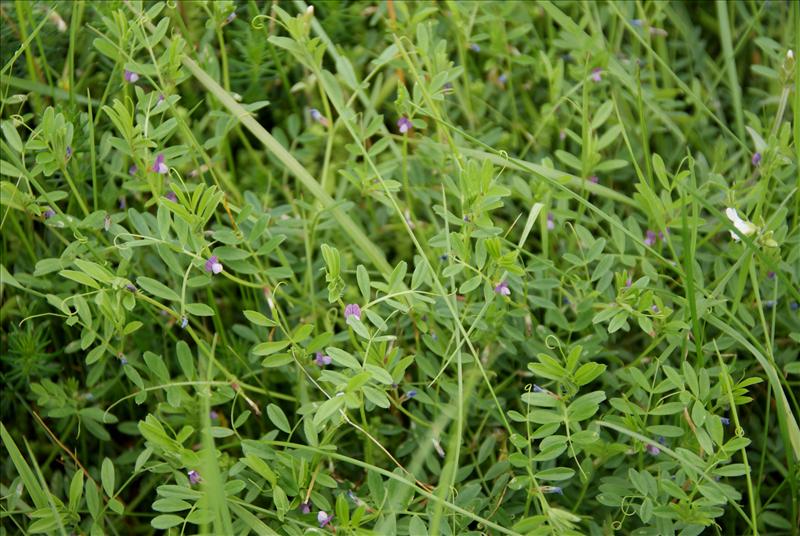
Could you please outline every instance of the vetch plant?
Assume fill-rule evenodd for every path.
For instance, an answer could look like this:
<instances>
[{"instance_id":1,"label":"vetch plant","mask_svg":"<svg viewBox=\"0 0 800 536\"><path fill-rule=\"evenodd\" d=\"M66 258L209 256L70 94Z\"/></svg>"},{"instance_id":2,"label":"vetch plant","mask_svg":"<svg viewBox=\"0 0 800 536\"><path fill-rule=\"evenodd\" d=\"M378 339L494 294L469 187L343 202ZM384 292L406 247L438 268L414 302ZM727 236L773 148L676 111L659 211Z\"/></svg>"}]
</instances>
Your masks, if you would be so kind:
<instances>
[{"instance_id":1,"label":"vetch plant","mask_svg":"<svg viewBox=\"0 0 800 536\"><path fill-rule=\"evenodd\" d=\"M800 534L800 406L797 399L800 289L797 135L799 79L794 52L800 9L795 3L457 2L448 3L148 2L112 0L55 7L39 2L3 3L0 91L0 297L0 395L4 524L23 534L202 534L599 535Z\"/></svg>"}]
</instances>

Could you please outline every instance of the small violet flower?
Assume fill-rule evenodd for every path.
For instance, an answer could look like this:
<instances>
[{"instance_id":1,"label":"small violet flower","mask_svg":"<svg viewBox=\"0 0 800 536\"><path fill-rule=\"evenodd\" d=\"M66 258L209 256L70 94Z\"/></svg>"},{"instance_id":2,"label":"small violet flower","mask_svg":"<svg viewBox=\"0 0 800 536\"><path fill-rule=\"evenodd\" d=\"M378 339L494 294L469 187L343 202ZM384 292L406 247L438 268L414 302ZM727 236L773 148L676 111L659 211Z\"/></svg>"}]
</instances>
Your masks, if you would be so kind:
<instances>
[{"instance_id":1,"label":"small violet flower","mask_svg":"<svg viewBox=\"0 0 800 536\"><path fill-rule=\"evenodd\" d=\"M361 320L361 310L359 305L355 304L349 304L345 306L344 315L346 321L349 317L353 316L357 320Z\"/></svg>"},{"instance_id":2,"label":"small violet flower","mask_svg":"<svg viewBox=\"0 0 800 536\"><path fill-rule=\"evenodd\" d=\"M314 361L317 366L323 367L331 364L332 360L330 356L326 355L321 352L316 352Z\"/></svg>"},{"instance_id":3,"label":"small violet flower","mask_svg":"<svg viewBox=\"0 0 800 536\"><path fill-rule=\"evenodd\" d=\"M729 426L730 424L730 419L725 417L720 417L720 422L725 426Z\"/></svg>"},{"instance_id":4,"label":"small violet flower","mask_svg":"<svg viewBox=\"0 0 800 536\"><path fill-rule=\"evenodd\" d=\"M535 384L534 384L533 388L533 392L536 393L542 393L547 392L543 388Z\"/></svg>"},{"instance_id":5,"label":"small violet flower","mask_svg":"<svg viewBox=\"0 0 800 536\"><path fill-rule=\"evenodd\" d=\"M551 231L555 229L555 226L554 217L552 213L548 213L547 216L546 225L547 229Z\"/></svg>"},{"instance_id":6,"label":"small violet flower","mask_svg":"<svg viewBox=\"0 0 800 536\"><path fill-rule=\"evenodd\" d=\"M219 261L218 256L212 255L205 263L205 271L215 274L219 274L223 270L223 266Z\"/></svg>"},{"instance_id":7,"label":"small violet flower","mask_svg":"<svg viewBox=\"0 0 800 536\"><path fill-rule=\"evenodd\" d=\"M126 198L124 197L120 197L119 200L118 205L120 209L125 209L126 207Z\"/></svg>"},{"instance_id":8,"label":"small violet flower","mask_svg":"<svg viewBox=\"0 0 800 536\"><path fill-rule=\"evenodd\" d=\"M796 312L800 306L797 301L792 301L790 304L790 308L791 310Z\"/></svg>"},{"instance_id":9,"label":"small violet flower","mask_svg":"<svg viewBox=\"0 0 800 536\"><path fill-rule=\"evenodd\" d=\"M173 202L177 202L177 197L175 193L176 192L170 191L165 194L165 198Z\"/></svg>"},{"instance_id":10,"label":"small violet flower","mask_svg":"<svg viewBox=\"0 0 800 536\"><path fill-rule=\"evenodd\" d=\"M773 309L777 303L775 300L768 300L764 302L764 305L766 309Z\"/></svg>"},{"instance_id":11,"label":"small violet flower","mask_svg":"<svg viewBox=\"0 0 800 536\"><path fill-rule=\"evenodd\" d=\"M128 364L128 360L123 356L121 356L120 359L120 364L123 365L123 366Z\"/></svg>"},{"instance_id":12,"label":"small violet flower","mask_svg":"<svg viewBox=\"0 0 800 536\"><path fill-rule=\"evenodd\" d=\"M55 211L51 208L48 207L44 212L43 215L45 219L48 219L53 217L56 215Z\"/></svg>"},{"instance_id":13,"label":"small violet flower","mask_svg":"<svg viewBox=\"0 0 800 536\"><path fill-rule=\"evenodd\" d=\"M398 119L397 124L398 129L401 134L407 133L413 126L411 122L407 117L403 116Z\"/></svg>"},{"instance_id":14,"label":"small violet flower","mask_svg":"<svg viewBox=\"0 0 800 536\"><path fill-rule=\"evenodd\" d=\"M476 43L473 43L469 45L470 50L471 50L476 53L481 51L481 47Z\"/></svg>"},{"instance_id":15,"label":"small violet flower","mask_svg":"<svg viewBox=\"0 0 800 536\"><path fill-rule=\"evenodd\" d=\"M212 420L217 420L219 417L218 413L216 411L212 410L211 410L209 414L209 418Z\"/></svg>"},{"instance_id":16,"label":"small violet flower","mask_svg":"<svg viewBox=\"0 0 800 536\"><path fill-rule=\"evenodd\" d=\"M733 224L735 228L743 234L748 236L756 232L758 228L753 224L740 218L735 208L728 207L725 211L726 216ZM732 237L734 241L738 241L742 238L737 232L730 231Z\"/></svg>"},{"instance_id":17,"label":"small violet flower","mask_svg":"<svg viewBox=\"0 0 800 536\"><path fill-rule=\"evenodd\" d=\"M417 395L417 391L412 389L406 393L407 398L409 399L413 398Z\"/></svg>"},{"instance_id":18,"label":"small violet flower","mask_svg":"<svg viewBox=\"0 0 800 536\"><path fill-rule=\"evenodd\" d=\"M508 282L504 280L494 287L494 292L501 295L506 296L510 296L511 292L508 286Z\"/></svg>"},{"instance_id":19,"label":"small violet flower","mask_svg":"<svg viewBox=\"0 0 800 536\"><path fill-rule=\"evenodd\" d=\"M602 75L603 69L598 67L591 70L591 77L592 81L598 83L602 81Z\"/></svg>"},{"instance_id":20,"label":"small violet flower","mask_svg":"<svg viewBox=\"0 0 800 536\"><path fill-rule=\"evenodd\" d=\"M767 278L773 280L771 279L775 279L776 273L773 271L769 271L767 274Z\"/></svg>"},{"instance_id":21,"label":"small violet flower","mask_svg":"<svg viewBox=\"0 0 800 536\"><path fill-rule=\"evenodd\" d=\"M72 157L73 151L70 145L67 145L66 150L66 158L68 159Z\"/></svg>"},{"instance_id":22,"label":"small violet flower","mask_svg":"<svg viewBox=\"0 0 800 536\"><path fill-rule=\"evenodd\" d=\"M308 502L303 502L305 503L301 503L300 508L301 513L305 514L309 514L311 511L311 504Z\"/></svg>"},{"instance_id":23,"label":"small violet flower","mask_svg":"<svg viewBox=\"0 0 800 536\"><path fill-rule=\"evenodd\" d=\"M165 162L165 158L163 153L159 153L157 156L155 161L151 169L154 172L161 174L167 174L169 170Z\"/></svg>"},{"instance_id":24,"label":"small violet flower","mask_svg":"<svg viewBox=\"0 0 800 536\"><path fill-rule=\"evenodd\" d=\"M599 178L595 175L593 175L588 178L588 179L590 183L596 184L599 182Z\"/></svg>"},{"instance_id":25,"label":"small violet flower","mask_svg":"<svg viewBox=\"0 0 800 536\"><path fill-rule=\"evenodd\" d=\"M133 164L129 167L128 171L129 175L133 176L134 175L138 172L138 167L134 164Z\"/></svg>"},{"instance_id":26,"label":"small violet flower","mask_svg":"<svg viewBox=\"0 0 800 536\"><path fill-rule=\"evenodd\" d=\"M498 82L501 84L505 85L507 81L507 76L504 72L504 74L501 74L498 78Z\"/></svg>"},{"instance_id":27,"label":"small violet flower","mask_svg":"<svg viewBox=\"0 0 800 536\"><path fill-rule=\"evenodd\" d=\"M201 481L201 478L198 472L194 470L190 470L187 474L190 482L193 486Z\"/></svg>"},{"instance_id":28,"label":"small violet flower","mask_svg":"<svg viewBox=\"0 0 800 536\"><path fill-rule=\"evenodd\" d=\"M544 493L551 494L553 493L563 495L563 491L561 487L555 486L544 486L539 489Z\"/></svg>"},{"instance_id":29,"label":"small violet flower","mask_svg":"<svg viewBox=\"0 0 800 536\"><path fill-rule=\"evenodd\" d=\"M137 73L128 70L124 70L124 78L126 82L130 83L134 83L138 81L140 77Z\"/></svg>"},{"instance_id":30,"label":"small violet flower","mask_svg":"<svg viewBox=\"0 0 800 536\"><path fill-rule=\"evenodd\" d=\"M755 152L751 158L751 162L753 166L758 166L762 160L762 156L759 152Z\"/></svg>"},{"instance_id":31,"label":"small violet flower","mask_svg":"<svg viewBox=\"0 0 800 536\"><path fill-rule=\"evenodd\" d=\"M185 316L181 317L180 326L182 329L186 329L186 328L188 325L188 318Z\"/></svg>"},{"instance_id":32,"label":"small violet flower","mask_svg":"<svg viewBox=\"0 0 800 536\"><path fill-rule=\"evenodd\" d=\"M130 292L132 293L136 293L137 291L136 287L132 284L126 284L125 288Z\"/></svg>"},{"instance_id":33,"label":"small violet flower","mask_svg":"<svg viewBox=\"0 0 800 536\"><path fill-rule=\"evenodd\" d=\"M649 229L646 232L646 236L644 240L644 244L648 246L653 246L656 242L657 237L656 233Z\"/></svg>"},{"instance_id":34,"label":"small violet flower","mask_svg":"<svg viewBox=\"0 0 800 536\"><path fill-rule=\"evenodd\" d=\"M328 121L326 117L322 115L320 111L315 108L310 108L309 113L312 119L326 127L328 126Z\"/></svg>"},{"instance_id":35,"label":"small violet flower","mask_svg":"<svg viewBox=\"0 0 800 536\"><path fill-rule=\"evenodd\" d=\"M324 528L333 518L334 516L333 514L329 515L324 511L319 511L317 515L317 519L320 528Z\"/></svg>"},{"instance_id":36,"label":"small violet flower","mask_svg":"<svg viewBox=\"0 0 800 536\"><path fill-rule=\"evenodd\" d=\"M226 19L225 24L229 24L234 21L237 17L235 10L228 15Z\"/></svg>"}]
</instances>

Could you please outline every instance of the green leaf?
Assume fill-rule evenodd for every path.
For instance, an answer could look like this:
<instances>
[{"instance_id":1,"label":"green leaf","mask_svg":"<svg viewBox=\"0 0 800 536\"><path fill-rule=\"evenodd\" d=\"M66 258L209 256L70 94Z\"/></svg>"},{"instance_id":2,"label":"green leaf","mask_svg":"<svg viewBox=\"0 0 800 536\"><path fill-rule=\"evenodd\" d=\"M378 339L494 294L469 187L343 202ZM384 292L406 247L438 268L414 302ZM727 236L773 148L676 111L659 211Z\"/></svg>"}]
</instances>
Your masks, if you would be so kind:
<instances>
[{"instance_id":1,"label":"green leaf","mask_svg":"<svg viewBox=\"0 0 800 536\"><path fill-rule=\"evenodd\" d=\"M99 289L100 287L98 283L94 279L82 272L71 270L62 270L58 273L62 276L95 289Z\"/></svg>"},{"instance_id":2,"label":"green leaf","mask_svg":"<svg viewBox=\"0 0 800 536\"><path fill-rule=\"evenodd\" d=\"M114 465L111 459L105 457L102 463L101 470L101 480L104 491L108 497L114 497L115 474Z\"/></svg>"},{"instance_id":3,"label":"green leaf","mask_svg":"<svg viewBox=\"0 0 800 536\"><path fill-rule=\"evenodd\" d=\"M259 356L265 356L273 354L281 350L286 347L290 344L290 340L284 340L282 341L273 341L261 343L255 346L252 351L254 355Z\"/></svg>"},{"instance_id":4,"label":"green leaf","mask_svg":"<svg viewBox=\"0 0 800 536\"><path fill-rule=\"evenodd\" d=\"M334 396L334 397L322 403L314 416L313 421L314 425L318 427L325 423L331 416L341 409L344 404L344 396Z\"/></svg>"},{"instance_id":5,"label":"green leaf","mask_svg":"<svg viewBox=\"0 0 800 536\"><path fill-rule=\"evenodd\" d=\"M142 276L137 278L137 284L143 289L149 293L160 298L170 301L181 301L179 295L173 290L157 280L147 277Z\"/></svg>"},{"instance_id":6,"label":"green leaf","mask_svg":"<svg viewBox=\"0 0 800 536\"><path fill-rule=\"evenodd\" d=\"M560 481L570 479L575 473L574 469L562 467L556 467L549 469L543 470L536 473L535 477L540 480L551 481Z\"/></svg>"},{"instance_id":7,"label":"green leaf","mask_svg":"<svg viewBox=\"0 0 800 536\"><path fill-rule=\"evenodd\" d=\"M281 408L275 404L269 404L267 407L267 413L271 421L277 428L286 433L291 433L291 426L286 416Z\"/></svg>"},{"instance_id":8,"label":"green leaf","mask_svg":"<svg viewBox=\"0 0 800 536\"><path fill-rule=\"evenodd\" d=\"M243 312L246 318L252 323L259 326L266 327L273 327L277 325L276 322L268 318L260 312L252 310L245 310Z\"/></svg>"},{"instance_id":9,"label":"green leaf","mask_svg":"<svg viewBox=\"0 0 800 536\"><path fill-rule=\"evenodd\" d=\"M165 514L154 517L151 521L151 525L156 529L164 530L181 524L185 521L182 517L172 514Z\"/></svg>"},{"instance_id":10,"label":"green leaf","mask_svg":"<svg viewBox=\"0 0 800 536\"><path fill-rule=\"evenodd\" d=\"M185 305L186 311L190 314L194 316L214 316L214 310L209 306L205 304L201 303L191 303Z\"/></svg>"},{"instance_id":11,"label":"green leaf","mask_svg":"<svg viewBox=\"0 0 800 536\"><path fill-rule=\"evenodd\" d=\"M357 359L351 354L343 350L333 347L327 347L326 352L332 359L332 361L338 365L356 370L361 370L361 365Z\"/></svg>"}]
</instances>

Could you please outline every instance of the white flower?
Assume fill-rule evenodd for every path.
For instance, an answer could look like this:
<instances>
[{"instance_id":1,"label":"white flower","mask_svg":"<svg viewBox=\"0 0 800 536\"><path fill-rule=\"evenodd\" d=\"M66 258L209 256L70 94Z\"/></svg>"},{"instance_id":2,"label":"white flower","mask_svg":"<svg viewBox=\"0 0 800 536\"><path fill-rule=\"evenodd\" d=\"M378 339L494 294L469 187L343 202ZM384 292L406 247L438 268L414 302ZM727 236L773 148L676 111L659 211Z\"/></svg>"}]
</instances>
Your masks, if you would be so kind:
<instances>
[{"instance_id":1,"label":"white flower","mask_svg":"<svg viewBox=\"0 0 800 536\"><path fill-rule=\"evenodd\" d=\"M740 218L736 210L736 209L728 207L725 212L728 219L732 222L736 229L744 235L748 236L756 232L759 229L753 224ZM732 237L734 241L738 241L742 238L737 232L730 231Z\"/></svg>"}]
</instances>

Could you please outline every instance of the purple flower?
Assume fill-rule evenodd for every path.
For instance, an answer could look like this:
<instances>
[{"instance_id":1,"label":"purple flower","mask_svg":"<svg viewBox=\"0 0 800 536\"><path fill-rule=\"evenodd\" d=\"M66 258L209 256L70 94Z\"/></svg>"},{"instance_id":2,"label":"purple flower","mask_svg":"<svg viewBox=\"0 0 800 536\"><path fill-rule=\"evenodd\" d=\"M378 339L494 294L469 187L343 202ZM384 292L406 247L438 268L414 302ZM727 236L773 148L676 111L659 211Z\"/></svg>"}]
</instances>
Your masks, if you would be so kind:
<instances>
[{"instance_id":1,"label":"purple flower","mask_svg":"<svg viewBox=\"0 0 800 536\"><path fill-rule=\"evenodd\" d=\"M626 281L625 284L626 288L630 288L632 285L632 277L629 276Z\"/></svg>"},{"instance_id":2,"label":"purple flower","mask_svg":"<svg viewBox=\"0 0 800 536\"><path fill-rule=\"evenodd\" d=\"M507 75L504 73L498 77L498 81L499 83L504 85L507 81Z\"/></svg>"},{"instance_id":3,"label":"purple flower","mask_svg":"<svg viewBox=\"0 0 800 536\"><path fill-rule=\"evenodd\" d=\"M638 27L642 27L643 25L643 20L641 19L632 19L631 23L633 24L631 25Z\"/></svg>"},{"instance_id":4,"label":"purple flower","mask_svg":"<svg viewBox=\"0 0 800 536\"><path fill-rule=\"evenodd\" d=\"M658 305L654 304L651 307L651 311L655 313L658 313L659 311Z\"/></svg>"},{"instance_id":5,"label":"purple flower","mask_svg":"<svg viewBox=\"0 0 800 536\"><path fill-rule=\"evenodd\" d=\"M511 292L509 288L508 287L508 282L504 280L494 287L494 292L504 296L509 296Z\"/></svg>"},{"instance_id":6,"label":"purple flower","mask_svg":"<svg viewBox=\"0 0 800 536\"><path fill-rule=\"evenodd\" d=\"M417 394L417 391L412 389L406 393L407 398L412 399L410 398L414 398Z\"/></svg>"},{"instance_id":7,"label":"purple flower","mask_svg":"<svg viewBox=\"0 0 800 536\"><path fill-rule=\"evenodd\" d=\"M546 390L539 386L535 384L534 384L533 388L533 392L538 393L542 393L546 392Z\"/></svg>"},{"instance_id":8,"label":"purple flower","mask_svg":"<svg viewBox=\"0 0 800 536\"><path fill-rule=\"evenodd\" d=\"M129 175L133 176L134 175L138 172L138 167L134 164L133 164L129 167L128 171Z\"/></svg>"},{"instance_id":9,"label":"purple flower","mask_svg":"<svg viewBox=\"0 0 800 536\"><path fill-rule=\"evenodd\" d=\"M300 508L301 513L305 514L309 514L311 511L311 503L307 502L303 502L305 503L301 503Z\"/></svg>"},{"instance_id":10,"label":"purple flower","mask_svg":"<svg viewBox=\"0 0 800 536\"><path fill-rule=\"evenodd\" d=\"M310 108L309 113L312 119L326 127L329 125L328 121L326 117L322 115L320 111L315 108Z\"/></svg>"},{"instance_id":11,"label":"purple flower","mask_svg":"<svg viewBox=\"0 0 800 536\"><path fill-rule=\"evenodd\" d=\"M125 288L130 292L132 293L136 293L137 292L137 288L132 284L128 283L130 284L126 284Z\"/></svg>"},{"instance_id":12,"label":"purple flower","mask_svg":"<svg viewBox=\"0 0 800 536\"><path fill-rule=\"evenodd\" d=\"M56 215L55 211L51 208L48 207L44 212L43 215L45 219L47 219L51 218Z\"/></svg>"},{"instance_id":13,"label":"purple flower","mask_svg":"<svg viewBox=\"0 0 800 536\"><path fill-rule=\"evenodd\" d=\"M646 236L644 240L644 244L648 246L653 246L656 242L657 237L656 233L649 229L647 229L646 234Z\"/></svg>"},{"instance_id":14,"label":"purple flower","mask_svg":"<svg viewBox=\"0 0 800 536\"><path fill-rule=\"evenodd\" d=\"M554 217L552 213L548 213L547 216L546 226L548 230L552 230L551 231L555 229L555 226Z\"/></svg>"},{"instance_id":15,"label":"purple flower","mask_svg":"<svg viewBox=\"0 0 800 536\"><path fill-rule=\"evenodd\" d=\"M317 515L317 519L320 528L324 528L333 518L334 516L332 513L330 516L324 511L319 511Z\"/></svg>"},{"instance_id":16,"label":"purple flower","mask_svg":"<svg viewBox=\"0 0 800 536\"><path fill-rule=\"evenodd\" d=\"M67 145L66 150L66 158L68 159L72 157L73 151L70 145Z\"/></svg>"},{"instance_id":17,"label":"purple flower","mask_svg":"<svg viewBox=\"0 0 800 536\"><path fill-rule=\"evenodd\" d=\"M777 303L775 300L768 300L764 302L764 305L766 309L770 309L774 308Z\"/></svg>"},{"instance_id":18,"label":"purple flower","mask_svg":"<svg viewBox=\"0 0 800 536\"><path fill-rule=\"evenodd\" d=\"M552 493L559 494L563 495L563 491L561 487L555 486L543 486L543 487L539 489L544 493L550 494Z\"/></svg>"},{"instance_id":19,"label":"purple flower","mask_svg":"<svg viewBox=\"0 0 800 536\"><path fill-rule=\"evenodd\" d=\"M591 70L591 78L594 82L598 83L601 82L603 69L598 67Z\"/></svg>"},{"instance_id":20,"label":"purple flower","mask_svg":"<svg viewBox=\"0 0 800 536\"><path fill-rule=\"evenodd\" d=\"M597 184L599 181L598 177L595 175L593 175L588 178L589 182L594 183L592 184Z\"/></svg>"},{"instance_id":21,"label":"purple flower","mask_svg":"<svg viewBox=\"0 0 800 536\"><path fill-rule=\"evenodd\" d=\"M212 410L211 410L209 414L209 418L212 420L217 420L219 417L218 413L216 411Z\"/></svg>"},{"instance_id":22,"label":"purple flower","mask_svg":"<svg viewBox=\"0 0 800 536\"><path fill-rule=\"evenodd\" d=\"M226 19L225 24L229 24L234 21L237 17L235 10L228 15Z\"/></svg>"},{"instance_id":23,"label":"purple flower","mask_svg":"<svg viewBox=\"0 0 800 536\"><path fill-rule=\"evenodd\" d=\"M118 355L120 362L120 364L123 365L123 366L128 364L128 361L125 356L121 353Z\"/></svg>"},{"instance_id":24,"label":"purple flower","mask_svg":"<svg viewBox=\"0 0 800 536\"><path fill-rule=\"evenodd\" d=\"M212 255L205 263L205 271L215 274L219 274L223 270L223 266L219 261L218 256Z\"/></svg>"},{"instance_id":25,"label":"purple flower","mask_svg":"<svg viewBox=\"0 0 800 536\"><path fill-rule=\"evenodd\" d=\"M658 446L650 444L646 445L646 449L651 455L656 456L661 452L661 450ZM663 445L666 445L666 441L664 437L659 435L658 442Z\"/></svg>"},{"instance_id":26,"label":"purple flower","mask_svg":"<svg viewBox=\"0 0 800 536\"><path fill-rule=\"evenodd\" d=\"M759 152L755 152L751 158L751 162L753 166L758 166L762 160L762 156Z\"/></svg>"},{"instance_id":27,"label":"purple flower","mask_svg":"<svg viewBox=\"0 0 800 536\"><path fill-rule=\"evenodd\" d=\"M184 328L185 330L188 325L188 319L185 315L181 317L180 326L183 330Z\"/></svg>"},{"instance_id":28,"label":"purple flower","mask_svg":"<svg viewBox=\"0 0 800 536\"><path fill-rule=\"evenodd\" d=\"M729 426L730 424L730 419L725 417L721 417L720 415L720 422L725 426Z\"/></svg>"},{"instance_id":29,"label":"purple flower","mask_svg":"<svg viewBox=\"0 0 800 536\"><path fill-rule=\"evenodd\" d=\"M151 169L154 172L161 174L167 174L169 170L165 162L165 158L163 153L159 153L157 156L155 161Z\"/></svg>"},{"instance_id":30,"label":"purple flower","mask_svg":"<svg viewBox=\"0 0 800 536\"><path fill-rule=\"evenodd\" d=\"M124 78L126 82L130 83L134 83L138 81L140 76L136 73L125 69L124 74Z\"/></svg>"},{"instance_id":31,"label":"purple flower","mask_svg":"<svg viewBox=\"0 0 800 536\"><path fill-rule=\"evenodd\" d=\"M177 202L177 197L175 193L176 192L170 191L165 194L165 198L173 202Z\"/></svg>"},{"instance_id":32,"label":"purple flower","mask_svg":"<svg viewBox=\"0 0 800 536\"><path fill-rule=\"evenodd\" d=\"M410 120L407 117L403 116L398 119L397 124L398 129L400 133L404 134L408 132L413 126Z\"/></svg>"},{"instance_id":33,"label":"purple flower","mask_svg":"<svg viewBox=\"0 0 800 536\"><path fill-rule=\"evenodd\" d=\"M194 470L190 470L187 474L190 482L193 486L201 481L201 478L198 472Z\"/></svg>"},{"instance_id":34,"label":"purple flower","mask_svg":"<svg viewBox=\"0 0 800 536\"><path fill-rule=\"evenodd\" d=\"M476 43L473 43L469 45L470 50L471 50L476 53L481 51L481 47Z\"/></svg>"},{"instance_id":35,"label":"purple flower","mask_svg":"<svg viewBox=\"0 0 800 536\"><path fill-rule=\"evenodd\" d=\"M164 95L163 94L159 94L159 96L157 100L157 105L162 103L165 99Z\"/></svg>"},{"instance_id":36,"label":"purple flower","mask_svg":"<svg viewBox=\"0 0 800 536\"><path fill-rule=\"evenodd\" d=\"M767 275L768 279L774 279L776 275L777 274L773 271L769 271Z\"/></svg>"},{"instance_id":37,"label":"purple flower","mask_svg":"<svg viewBox=\"0 0 800 536\"><path fill-rule=\"evenodd\" d=\"M332 360L330 356L326 355L321 352L316 352L314 361L317 366L323 367L331 364Z\"/></svg>"},{"instance_id":38,"label":"purple flower","mask_svg":"<svg viewBox=\"0 0 800 536\"><path fill-rule=\"evenodd\" d=\"M352 316L357 320L360 320L361 316L361 310L359 305L355 304L347 304L344 310L344 314L345 320Z\"/></svg>"},{"instance_id":39,"label":"purple flower","mask_svg":"<svg viewBox=\"0 0 800 536\"><path fill-rule=\"evenodd\" d=\"M793 301L790 303L790 307L792 311L797 311L800 306L797 301Z\"/></svg>"},{"instance_id":40,"label":"purple flower","mask_svg":"<svg viewBox=\"0 0 800 536\"><path fill-rule=\"evenodd\" d=\"M124 196L120 198L119 199L118 205L120 209L125 209L126 207L126 199Z\"/></svg>"}]
</instances>

